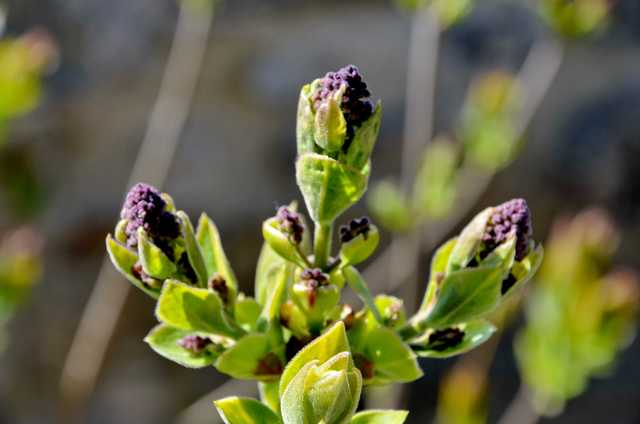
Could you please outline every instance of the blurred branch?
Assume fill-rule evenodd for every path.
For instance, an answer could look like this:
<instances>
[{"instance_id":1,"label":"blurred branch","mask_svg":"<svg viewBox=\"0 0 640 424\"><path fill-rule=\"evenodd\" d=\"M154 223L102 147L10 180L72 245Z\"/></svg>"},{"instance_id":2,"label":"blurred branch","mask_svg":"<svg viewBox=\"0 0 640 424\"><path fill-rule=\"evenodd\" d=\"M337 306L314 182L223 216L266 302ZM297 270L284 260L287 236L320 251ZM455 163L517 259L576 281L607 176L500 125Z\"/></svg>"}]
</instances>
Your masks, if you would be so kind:
<instances>
[{"instance_id":1,"label":"blurred branch","mask_svg":"<svg viewBox=\"0 0 640 424\"><path fill-rule=\"evenodd\" d=\"M498 424L534 424L538 421L540 417L532 408L528 396L526 388L523 383L518 391L515 397L503 415L498 422Z\"/></svg>"},{"instance_id":2,"label":"blurred branch","mask_svg":"<svg viewBox=\"0 0 640 424\"><path fill-rule=\"evenodd\" d=\"M214 4L211 0L195 4L184 1L180 5L178 20L169 56L157 98L151 113L147 129L129 179L128 187L141 180L160 187L164 184L182 132L186 123L201 70L213 19ZM109 261L105 258L74 337L63 369L60 386L63 405L77 420L84 406L94 390L98 376L104 360L106 351L115 330L116 325L129 293L129 285L121 283Z\"/></svg>"}]
</instances>

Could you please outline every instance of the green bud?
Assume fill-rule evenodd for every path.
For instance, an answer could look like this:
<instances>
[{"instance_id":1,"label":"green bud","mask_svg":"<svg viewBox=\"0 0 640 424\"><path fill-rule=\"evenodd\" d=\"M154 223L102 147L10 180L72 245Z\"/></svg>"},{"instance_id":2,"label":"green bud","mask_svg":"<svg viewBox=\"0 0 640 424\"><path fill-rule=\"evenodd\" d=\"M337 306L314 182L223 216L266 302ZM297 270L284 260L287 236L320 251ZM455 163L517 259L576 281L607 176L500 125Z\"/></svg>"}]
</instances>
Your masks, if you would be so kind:
<instances>
[{"instance_id":1,"label":"green bud","mask_svg":"<svg viewBox=\"0 0 640 424\"><path fill-rule=\"evenodd\" d=\"M268 245L279 255L286 260L304 268L306 265L305 258L303 258L297 246L290 236L290 235L281 230L277 219L274 217L264 221L262 228L263 236Z\"/></svg>"},{"instance_id":2,"label":"green bud","mask_svg":"<svg viewBox=\"0 0 640 424\"><path fill-rule=\"evenodd\" d=\"M348 424L358 405L362 387L362 378L358 369L354 365L350 352L340 352L322 364L316 360L310 362L301 369L289 383L282 396L282 417L285 424L314 424L318 423L337 424Z\"/></svg>"},{"instance_id":3,"label":"green bud","mask_svg":"<svg viewBox=\"0 0 640 424\"><path fill-rule=\"evenodd\" d=\"M307 269L301 273L300 280L292 286L292 299L300 309L307 317L308 322L312 329L318 330L323 328L328 317L332 314L340 299L340 291L338 287L330 282L327 275L322 273L318 270L311 270Z\"/></svg>"},{"instance_id":4,"label":"green bud","mask_svg":"<svg viewBox=\"0 0 640 424\"><path fill-rule=\"evenodd\" d=\"M344 86L337 91L324 102L320 106L316 112L315 121L315 141L320 147L328 152L336 152L342 147L346 139L347 131L347 123L340 108L340 103L346 87Z\"/></svg>"},{"instance_id":5,"label":"green bud","mask_svg":"<svg viewBox=\"0 0 640 424\"><path fill-rule=\"evenodd\" d=\"M346 226L340 228L342 244L340 252L340 257L342 261L341 265L349 264L354 265L362 262L371 256L376 249L379 243L379 231L375 225L368 223L366 231L355 234L349 232Z\"/></svg>"},{"instance_id":6,"label":"green bud","mask_svg":"<svg viewBox=\"0 0 640 424\"><path fill-rule=\"evenodd\" d=\"M539 2L540 4L540 12L544 20L556 31L566 38L578 38L590 35L595 32L601 29L607 24L612 4L611 0L575 0L571 1L563 0L543 0Z\"/></svg>"}]
</instances>

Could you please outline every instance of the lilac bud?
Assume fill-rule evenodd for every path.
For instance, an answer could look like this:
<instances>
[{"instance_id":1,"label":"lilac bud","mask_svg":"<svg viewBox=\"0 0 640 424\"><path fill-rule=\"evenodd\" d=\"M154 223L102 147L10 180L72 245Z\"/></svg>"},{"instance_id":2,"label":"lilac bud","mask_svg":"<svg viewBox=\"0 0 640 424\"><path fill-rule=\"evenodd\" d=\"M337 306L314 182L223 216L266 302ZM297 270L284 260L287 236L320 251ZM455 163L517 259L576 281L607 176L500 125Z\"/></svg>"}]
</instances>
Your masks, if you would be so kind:
<instances>
[{"instance_id":1,"label":"lilac bud","mask_svg":"<svg viewBox=\"0 0 640 424\"><path fill-rule=\"evenodd\" d=\"M178 341L178 345L185 349L190 351L194 354L201 353L208 346L213 343L209 338L199 336L195 335L189 335L184 337Z\"/></svg>"},{"instance_id":2,"label":"lilac bud","mask_svg":"<svg viewBox=\"0 0 640 424\"><path fill-rule=\"evenodd\" d=\"M137 246L137 232L138 228L142 227L156 243L169 239L174 239L178 237L180 233L179 225L174 215L165 210L166 203L157 189L145 183L138 183L131 188L126 197L121 213L121 218L127 220L127 225L125 231L127 238L127 246L132 247Z\"/></svg>"},{"instance_id":3,"label":"lilac bud","mask_svg":"<svg viewBox=\"0 0 640 424\"><path fill-rule=\"evenodd\" d=\"M323 285L328 282L328 275L324 273L318 267L313 269L305 269L301 274L301 279L305 282L310 286L317 287Z\"/></svg>"},{"instance_id":4,"label":"lilac bud","mask_svg":"<svg viewBox=\"0 0 640 424\"><path fill-rule=\"evenodd\" d=\"M352 240L358 236L362 234L366 240L366 238L371 228L370 224L370 220L366 217L360 217L362 218L350 220L349 224L341 226L339 230L341 242L346 243Z\"/></svg>"},{"instance_id":5,"label":"lilac bud","mask_svg":"<svg viewBox=\"0 0 640 424\"><path fill-rule=\"evenodd\" d=\"M530 212L527 204L524 199L514 199L495 207L493 213L489 219L482 239L486 248L486 252L490 252L506 240L514 232L516 236L516 250L515 259L519 261L525 258L529 249L529 241L532 235L532 226Z\"/></svg>"},{"instance_id":6,"label":"lilac bud","mask_svg":"<svg viewBox=\"0 0 640 424\"><path fill-rule=\"evenodd\" d=\"M362 75L357 67L353 65L349 65L334 72L330 72L321 80L321 84L313 98L314 107L317 111L321 104L325 101L335 92L341 89L342 85L346 87L341 104L341 109L347 124L347 131L346 142L343 149L346 150L355 133L355 129L372 116L374 108L367 85L363 80Z\"/></svg>"},{"instance_id":7,"label":"lilac bud","mask_svg":"<svg viewBox=\"0 0 640 424\"><path fill-rule=\"evenodd\" d=\"M285 206L281 206L278 210L276 215L281 231L289 235L295 244L300 244L302 240L304 229L300 215L296 212Z\"/></svg>"}]
</instances>

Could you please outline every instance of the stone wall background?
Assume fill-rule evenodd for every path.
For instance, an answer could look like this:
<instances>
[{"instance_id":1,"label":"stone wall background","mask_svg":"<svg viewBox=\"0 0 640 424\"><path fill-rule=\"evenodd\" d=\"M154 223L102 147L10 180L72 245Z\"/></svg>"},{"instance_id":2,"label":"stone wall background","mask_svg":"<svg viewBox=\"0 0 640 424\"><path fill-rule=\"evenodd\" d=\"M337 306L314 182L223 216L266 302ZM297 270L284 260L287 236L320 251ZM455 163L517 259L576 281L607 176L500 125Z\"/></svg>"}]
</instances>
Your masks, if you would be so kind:
<instances>
[{"instance_id":1,"label":"stone wall background","mask_svg":"<svg viewBox=\"0 0 640 424\"><path fill-rule=\"evenodd\" d=\"M119 211L127 178L147 122L175 24L177 8L172 0L9 0L8 32L16 34L38 25L49 29L62 46L61 68L47 80L47 97L38 111L15 125L9 152L29 164L44 189L44 209L32 218L47 237L45 276L29 304L12 324L13 345L0 360L0 423L54 423L58 404L58 384L62 363L102 258L104 234L110 231ZM401 138L409 17L393 8L389 1L229 0L217 15L198 92L166 189L192 215L204 209L219 223L228 253L246 289L253 285L253 269L260 245L259 225L278 205L298 196L293 176L295 108L300 84L348 62L359 65L386 109L381 137L374 158L373 180L398 173ZM610 208L626 231L619 261L640 268L640 116L640 6L636 0L621 1L614 25L604 37L569 48L567 61L532 125L529 142L517 162L500 174L481 204L495 203L517 195L528 198L536 218L536 233L545 235L551 218L595 203ZM222 380L214 369L193 373L154 355L141 340L155 322L149 301L136 292L129 300L109 352L97 392L90 405L90 423L169 423L179 410ZM544 31L539 21L518 2L481 0L470 18L444 35L438 81L436 130L446 130L453 126L471 75L499 66L517 70L533 40ZM594 382L586 395L571 403L563 416L548 422L640 422L640 365L634 360L640 352L638 341L624 355L612 378ZM491 418L494 422L518 387L510 337L503 340L493 371ZM439 375L451 362L426 361L426 378L412 386L410 423L428 422L433 413ZM21 219L6 212L0 214L0 229Z\"/></svg>"}]
</instances>

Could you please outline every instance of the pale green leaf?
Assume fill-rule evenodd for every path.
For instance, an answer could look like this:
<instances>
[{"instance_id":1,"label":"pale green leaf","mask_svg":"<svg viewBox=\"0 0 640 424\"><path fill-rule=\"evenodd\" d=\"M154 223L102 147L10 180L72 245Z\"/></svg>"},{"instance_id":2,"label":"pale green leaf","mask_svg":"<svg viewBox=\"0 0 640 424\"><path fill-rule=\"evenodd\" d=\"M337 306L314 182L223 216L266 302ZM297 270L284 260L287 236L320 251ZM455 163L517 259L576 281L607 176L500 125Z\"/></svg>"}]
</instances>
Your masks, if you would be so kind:
<instances>
[{"instance_id":1,"label":"pale green leaf","mask_svg":"<svg viewBox=\"0 0 640 424\"><path fill-rule=\"evenodd\" d=\"M235 338L245 333L241 329L231 324L225 314L223 304L220 298L215 292L204 289L195 288L175 280L166 280L156 308L156 315L160 321L173 327L184 330L224 336Z\"/></svg>"},{"instance_id":2,"label":"pale green leaf","mask_svg":"<svg viewBox=\"0 0 640 424\"><path fill-rule=\"evenodd\" d=\"M273 411L259 401L249 398L230 397L213 401L220 415L226 424L280 424L281 420Z\"/></svg>"},{"instance_id":3,"label":"pale green leaf","mask_svg":"<svg viewBox=\"0 0 640 424\"><path fill-rule=\"evenodd\" d=\"M183 366L191 368L201 368L211 365L216 359L218 355L217 353L207 349L200 353L194 353L184 348L178 344L180 340L187 336L195 334L193 332L177 329L164 324L160 324L153 329L146 337L144 341L148 343L153 350L160 355Z\"/></svg>"}]
</instances>

